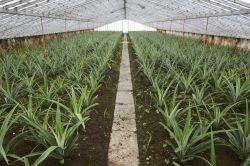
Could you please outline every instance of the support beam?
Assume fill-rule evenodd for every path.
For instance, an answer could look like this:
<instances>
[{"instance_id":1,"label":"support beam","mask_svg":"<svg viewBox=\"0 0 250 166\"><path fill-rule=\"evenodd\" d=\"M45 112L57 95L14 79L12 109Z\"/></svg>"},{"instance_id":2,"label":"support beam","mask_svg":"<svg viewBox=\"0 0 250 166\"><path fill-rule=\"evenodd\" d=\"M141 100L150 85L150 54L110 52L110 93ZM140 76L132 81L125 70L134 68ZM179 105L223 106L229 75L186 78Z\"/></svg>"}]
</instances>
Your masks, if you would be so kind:
<instances>
[{"instance_id":1,"label":"support beam","mask_svg":"<svg viewBox=\"0 0 250 166\"><path fill-rule=\"evenodd\" d=\"M88 0L83 2L75 0L60 0L60 2L57 0L39 0L31 1L27 2L27 0L20 0L18 1L2 7L2 8L6 10L13 10L16 12L21 12L19 11L25 12L25 11L29 13L47 13L49 16L64 17L65 14L74 18L83 18L84 15L85 17L85 12L83 12L82 8L84 8L88 6L94 2L96 2L96 0ZM93 9L95 10L90 10L89 13L92 13L95 18L97 13L99 16L108 15L105 13L101 13L98 11L103 11L98 9ZM11 15L6 15L5 18L11 17ZM94 20L95 19L89 18L90 20ZM69 3L67 2L72 1ZM109 8L104 7L107 9Z\"/></svg>"},{"instance_id":2,"label":"support beam","mask_svg":"<svg viewBox=\"0 0 250 166\"><path fill-rule=\"evenodd\" d=\"M28 7L27 6L39 3L42 1L45 1L43 0L36 0L32 2L28 2L31 0L19 0L19 1L12 3L8 5L5 5L4 8L7 9L12 8L19 5L26 7L24 6Z\"/></svg>"},{"instance_id":3,"label":"support beam","mask_svg":"<svg viewBox=\"0 0 250 166\"><path fill-rule=\"evenodd\" d=\"M250 3L245 2L241 0L227 0L233 3L235 3L243 6L246 7L250 8Z\"/></svg>"},{"instance_id":4,"label":"support beam","mask_svg":"<svg viewBox=\"0 0 250 166\"><path fill-rule=\"evenodd\" d=\"M183 33L185 30L185 23L186 19L184 19L183 22Z\"/></svg>"},{"instance_id":5,"label":"support beam","mask_svg":"<svg viewBox=\"0 0 250 166\"><path fill-rule=\"evenodd\" d=\"M197 19L209 17L219 17L230 16L243 15L250 14L250 9L241 9L243 10L235 11L225 12L221 13L211 14L209 15L203 14L195 16L188 16L172 18L161 20L152 21L148 22L144 22L144 23L159 22L173 21L182 20L186 20Z\"/></svg>"},{"instance_id":6,"label":"support beam","mask_svg":"<svg viewBox=\"0 0 250 166\"><path fill-rule=\"evenodd\" d=\"M208 3L219 7L227 10L233 11L237 10L241 10L243 8L238 6L237 7L234 3L230 3L224 0L215 0L217 1L209 0L203 0L203 1Z\"/></svg>"},{"instance_id":7,"label":"support beam","mask_svg":"<svg viewBox=\"0 0 250 166\"><path fill-rule=\"evenodd\" d=\"M41 17L41 32L43 36L44 34L44 28L43 21L43 17Z\"/></svg>"},{"instance_id":8,"label":"support beam","mask_svg":"<svg viewBox=\"0 0 250 166\"><path fill-rule=\"evenodd\" d=\"M0 8L0 13L15 15L29 16L34 17L41 17L54 19L63 20L65 19L64 16L50 15L51 14L39 13L29 12L17 11L12 9L10 10L2 8ZM68 20L76 21L87 22L95 22L94 20L90 19L83 19L72 17L67 17ZM108 23L106 22L98 22L101 23Z\"/></svg>"},{"instance_id":9,"label":"support beam","mask_svg":"<svg viewBox=\"0 0 250 166\"><path fill-rule=\"evenodd\" d=\"M172 22L171 20L170 27L170 31L172 31Z\"/></svg>"},{"instance_id":10,"label":"support beam","mask_svg":"<svg viewBox=\"0 0 250 166\"><path fill-rule=\"evenodd\" d=\"M2 0L1 2L0 0L0 5L1 5L11 2L13 0Z\"/></svg>"},{"instance_id":11,"label":"support beam","mask_svg":"<svg viewBox=\"0 0 250 166\"><path fill-rule=\"evenodd\" d=\"M206 30L205 28L206 32L205 30L207 36L208 32L208 29L209 17L207 17L206 20Z\"/></svg>"},{"instance_id":12,"label":"support beam","mask_svg":"<svg viewBox=\"0 0 250 166\"><path fill-rule=\"evenodd\" d=\"M127 19L127 0L124 0L124 18Z\"/></svg>"}]
</instances>

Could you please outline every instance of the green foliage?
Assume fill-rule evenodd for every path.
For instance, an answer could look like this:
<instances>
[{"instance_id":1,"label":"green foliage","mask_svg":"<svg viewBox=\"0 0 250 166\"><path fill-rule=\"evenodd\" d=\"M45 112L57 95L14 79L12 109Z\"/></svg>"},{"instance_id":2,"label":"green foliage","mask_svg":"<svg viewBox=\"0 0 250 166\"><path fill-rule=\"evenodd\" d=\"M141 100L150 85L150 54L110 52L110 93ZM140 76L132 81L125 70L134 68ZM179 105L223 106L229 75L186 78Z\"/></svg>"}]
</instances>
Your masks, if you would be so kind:
<instances>
[{"instance_id":1,"label":"green foliage","mask_svg":"<svg viewBox=\"0 0 250 166\"><path fill-rule=\"evenodd\" d=\"M199 86L196 85L192 86L193 91L192 96L192 100L194 103L194 105L200 106L209 104L211 99L211 95L213 94L206 94L206 92L208 88L208 86L206 81L201 87L200 89Z\"/></svg>"},{"instance_id":2,"label":"green foliage","mask_svg":"<svg viewBox=\"0 0 250 166\"><path fill-rule=\"evenodd\" d=\"M231 140L230 147L244 159L247 157L248 141L248 137L245 126L242 121L248 121L239 117L241 112L235 112L245 110L244 101L250 98L250 77L245 67L248 64L250 55L248 51L244 51L234 48L205 44L195 39L185 38L167 34L147 32L133 32L129 34L141 69L150 83L152 88L150 93L155 105L157 112L160 111L164 119L163 125L166 130L166 135L171 135L171 140L167 140L168 145L172 148L178 161L183 163L198 157L209 163L207 158L201 157L201 152L211 149L211 164L216 166L214 147L217 140L220 141L220 145L226 145L219 136L224 134L214 137L215 133L226 133ZM186 115L186 110L194 110L188 113L187 118L183 120L183 115ZM174 165L178 165L176 161Z\"/></svg>"},{"instance_id":3,"label":"green foliage","mask_svg":"<svg viewBox=\"0 0 250 166\"><path fill-rule=\"evenodd\" d=\"M25 71L24 75L20 76L19 75L21 82L22 80L22 82L24 86L24 89L25 87L28 94L33 94L34 92L34 90L35 80L36 82L35 78L35 74L34 74L31 76L29 76Z\"/></svg>"},{"instance_id":4,"label":"green foliage","mask_svg":"<svg viewBox=\"0 0 250 166\"><path fill-rule=\"evenodd\" d=\"M4 104L7 106L14 105L16 100L19 100L17 99L21 96L22 90L22 83L18 82L17 82L14 80L10 82L10 80L4 80L6 81L1 84L3 85L0 85L0 95L3 100L4 98Z\"/></svg>"},{"instance_id":5,"label":"green foliage","mask_svg":"<svg viewBox=\"0 0 250 166\"><path fill-rule=\"evenodd\" d=\"M220 106L214 103L212 103L211 106L206 107L206 109L204 110L198 110L204 112L206 116L204 116L204 119L208 121L212 125L213 129L218 130L224 128L225 128L228 123L229 120L228 119L227 121L228 117L226 117L228 113L236 104L232 104L227 106L228 107L222 108Z\"/></svg>"},{"instance_id":6,"label":"green foliage","mask_svg":"<svg viewBox=\"0 0 250 166\"><path fill-rule=\"evenodd\" d=\"M45 114L43 118L43 122L40 122L38 118L33 116L33 118L22 116L29 129L28 131L32 134L29 138L32 141L34 141L42 145L46 148L53 147L51 146L58 147L50 154L54 157L59 159L63 161L65 157L69 155L72 150L76 147L77 136L76 132L81 122L78 123L73 125L69 122L64 123L61 118L62 118L61 113L60 107L58 104L55 117L55 122L51 124L49 114L49 109L46 114Z\"/></svg>"},{"instance_id":7,"label":"green foliage","mask_svg":"<svg viewBox=\"0 0 250 166\"><path fill-rule=\"evenodd\" d=\"M22 161L26 165L38 165L48 157L53 157L59 159L63 163L65 157L69 155L76 146L77 142L78 130L81 125L84 129L90 113L96 105L96 93L100 87L105 74L110 66L109 64L121 38L121 33L103 32L88 32L88 33L73 35L69 37L54 39L42 45L34 45L27 48L17 49L4 54L0 58L0 120L9 116L8 112L15 106L16 110L11 119L6 118L2 121L8 126L3 125L0 131L0 135L3 139L13 122L19 134L7 143L1 140L2 146L0 158L6 160L12 158ZM20 157L11 153L15 151L15 147L19 142L20 139L26 139L34 142L35 148L39 145L44 147L44 151L36 152L31 152ZM30 164L30 157L38 157L36 161Z\"/></svg>"},{"instance_id":8,"label":"green foliage","mask_svg":"<svg viewBox=\"0 0 250 166\"><path fill-rule=\"evenodd\" d=\"M248 80L247 80L242 83L241 79L238 77L237 76L234 80L230 81L229 78L225 77L227 88L227 89L224 93L228 94L226 95L228 99L231 103L235 103L238 102L240 103L246 101L244 100L250 96L250 85Z\"/></svg>"},{"instance_id":9,"label":"green foliage","mask_svg":"<svg viewBox=\"0 0 250 166\"><path fill-rule=\"evenodd\" d=\"M215 147L214 142L214 138L212 130L211 133L211 150L210 154L211 158L210 156L211 160L210 158L211 162L211 166L217 166L216 157Z\"/></svg>"},{"instance_id":10,"label":"green foliage","mask_svg":"<svg viewBox=\"0 0 250 166\"><path fill-rule=\"evenodd\" d=\"M200 153L205 151L209 149L210 147L211 141L210 137L211 133L206 128L205 132L202 127L198 124L199 125L192 125L191 111L189 109L188 113L187 118L186 116L184 127L180 126L177 121L173 118L168 125L162 124L166 130L167 130L170 135L171 139L170 140L166 140L167 144L172 148L176 156L176 160L181 161L179 162L185 163L190 160L194 158L198 158L202 159L207 162L209 162L207 160L199 155Z\"/></svg>"},{"instance_id":11,"label":"green foliage","mask_svg":"<svg viewBox=\"0 0 250 166\"><path fill-rule=\"evenodd\" d=\"M250 121L249 116L248 101L246 101L246 114L244 119L241 119L243 120L237 118L236 125L237 126L230 126L231 130L231 131L226 132L228 138L228 142L226 144L238 155L240 159L247 160L247 159L250 155Z\"/></svg>"},{"instance_id":12,"label":"green foliage","mask_svg":"<svg viewBox=\"0 0 250 166\"><path fill-rule=\"evenodd\" d=\"M24 166L39 166L52 152L58 148L57 146L52 146L50 147L46 150L43 152L34 152L28 155L23 157L13 156L12 157L17 159L19 161L23 162ZM29 159L28 161L28 157L33 157L36 156L40 156L32 163L34 164L30 164Z\"/></svg>"},{"instance_id":13,"label":"green foliage","mask_svg":"<svg viewBox=\"0 0 250 166\"><path fill-rule=\"evenodd\" d=\"M77 97L76 92L73 87L71 87L70 102L70 107L68 107L63 104L56 101L51 101L55 103L56 103L65 109L70 115L70 116L72 119L73 124L77 124L80 122L82 125L83 129L85 129L85 124L89 119L89 114L92 109L96 106L98 105L95 101L97 97L96 96L92 96L94 95L91 91L86 88L88 87L82 88L80 90L80 95L81 96Z\"/></svg>"},{"instance_id":14,"label":"green foliage","mask_svg":"<svg viewBox=\"0 0 250 166\"><path fill-rule=\"evenodd\" d=\"M162 113L162 114L165 121L165 125L169 126L170 128L171 126L171 122L177 120L175 119L179 119L181 115L184 112L182 108L180 108L181 101L177 103L177 99L176 92L177 86L172 96L172 99L168 101L170 102L167 104L165 104L165 108L159 111Z\"/></svg>"},{"instance_id":15,"label":"green foliage","mask_svg":"<svg viewBox=\"0 0 250 166\"><path fill-rule=\"evenodd\" d=\"M16 136L14 136L10 141L9 139L7 144L4 144L5 139L6 135L11 128L12 125L18 121L19 116L12 117L14 112L16 109L16 107L14 107L5 117L5 118L1 125L0 130L0 159L4 159L6 163L9 163L8 156L10 156L16 146L23 138L23 133L18 134L18 132Z\"/></svg>"}]
</instances>

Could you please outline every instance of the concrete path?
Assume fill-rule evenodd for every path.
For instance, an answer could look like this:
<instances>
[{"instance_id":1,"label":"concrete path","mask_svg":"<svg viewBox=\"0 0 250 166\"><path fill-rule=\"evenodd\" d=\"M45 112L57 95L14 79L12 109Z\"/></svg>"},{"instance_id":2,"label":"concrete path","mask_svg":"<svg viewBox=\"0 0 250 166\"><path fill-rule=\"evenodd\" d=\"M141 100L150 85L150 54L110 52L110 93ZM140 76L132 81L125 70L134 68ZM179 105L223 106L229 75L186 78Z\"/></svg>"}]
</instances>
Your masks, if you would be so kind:
<instances>
[{"instance_id":1,"label":"concrete path","mask_svg":"<svg viewBox=\"0 0 250 166\"><path fill-rule=\"evenodd\" d=\"M114 119L113 123L108 156L109 166L139 166L139 155L138 148L136 131L135 110L134 104L132 84L130 68L129 56L128 47L127 37L125 34L124 38L122 54L122 59L121 63L119 81L114 114Z\"/></svg>"}]
</instances>

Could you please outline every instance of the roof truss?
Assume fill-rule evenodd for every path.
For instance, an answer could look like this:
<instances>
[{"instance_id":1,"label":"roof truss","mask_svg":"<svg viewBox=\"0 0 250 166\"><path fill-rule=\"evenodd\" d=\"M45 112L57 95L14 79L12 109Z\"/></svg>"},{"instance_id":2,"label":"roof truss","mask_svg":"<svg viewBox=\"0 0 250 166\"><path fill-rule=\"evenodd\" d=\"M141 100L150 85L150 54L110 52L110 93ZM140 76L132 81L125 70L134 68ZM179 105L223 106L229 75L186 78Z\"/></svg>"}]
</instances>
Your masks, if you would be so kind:
<instances>
[{"instance_id":1,"label":"roof truss","mask_svg":"<svg viewBox=\"0 0 250 166\"><path fill-rule=\"evenodd\" d=\"M250 0L235 0L187 0L183 1L169 0L168 1L164 0L0 0L0 38L7 38L25 35L35 35L44 33L63 32L66 30L93 28L116 21L123 19L129 19L158 28L169 29L174 30L196 32L220 35L246 38L250 38ZM41 31L41 26L44 26L44 32ZM208 27L208 31L204 31L204 27Z\"/></svg>"}]
</instances>

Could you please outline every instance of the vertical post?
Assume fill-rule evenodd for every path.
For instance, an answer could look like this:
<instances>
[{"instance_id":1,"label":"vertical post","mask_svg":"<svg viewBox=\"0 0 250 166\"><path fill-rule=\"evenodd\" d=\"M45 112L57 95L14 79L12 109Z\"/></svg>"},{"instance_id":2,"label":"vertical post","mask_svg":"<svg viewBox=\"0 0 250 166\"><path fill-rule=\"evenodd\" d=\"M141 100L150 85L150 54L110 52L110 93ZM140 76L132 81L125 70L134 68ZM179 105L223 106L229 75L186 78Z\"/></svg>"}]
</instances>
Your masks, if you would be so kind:
<instances>
[{"instance_id":1,"label":"vertical post","mask_svg":"<svg viewBox=\"0 0 250 166\"><path fill-rule=\"evenodd\" d=\"M44 30L43 21L43 17L41 15L40 19L41 17L41 30L43 36L44 34Z\"/></svg>"},{"instance_id":2,"label":"vertical post","mask_svg":"<svg viewBox=\"0 0 250 166\"><path fill-rule=\"evenodd\" d=\"M65 35L63 36L67 36L67 20L65 15Z\"/></svg>"},{"instance_id":3,"label":"vertical post","mask_svg":"<svg viewBox=\"0 0 250 166\"><path fill-rule=\"evenodd\" d=\"M170 26L170 33L172 30L172 21L171 19Z\"/></svg>"},{"instance_id":4,"label":"vertical post","mask_svg":"<svg viewBox=\"0 0 250 166\"><path fill-rule=\"evenodd\" d=\"M44 43L44 46L46 50L47 48L46 43L47 37L45 36L44 27L43 21L43 17L42 16L40 17L41 25L42 39L42 41L40 42Z\"/></svg>"},{"instance_id":5,"label":"vertical post","mask_svg":"<svg viewBox=\"0 0 250 166\"><path fill-rule=\"evenodd\" d=\"M208 38L208 29L209 17L206 17L206 23L205 32L205 36L204 37L206 38L203 39L205 43L207 42Z\"/></svg>"},{"instance_id":6,"label":"vertical post","mask_svg":"<svg viewBox=\"0 0 250 166\"><path fill-rule=\"evenodd\" d=\"M129 27L130 29L129 20L127 20L127 22L128 28L127 26L128 30L128 34L129 32Z\"/></svg>"},{"instance_id":7,"label":"vertical post","mask_svg":"<svg viewBox=\"0 0 250 166\"><path fill-rule=\"evenodd\" d=\"M208 29L209 17L206 17L206 36L208 33Z\"/></svg>"},{"instance_id":8,"label":"vertical post","mask_svg":"<svg viewBox=\"0 0 250 166\"><path fill-rule=\"evenodd\" d=\"M122 33L124 33L123 25L124 26L123 24L124 22L123 21L125 20L122 20Z\"/></svg>"},{"instance_id":9,"label":"vertical post","mask_svg":"<svg viewBox=\"0 0 250 166\"><path fill-rule=\"evenodd\" d=\"M67 31L67 25L66 16L65 19L65 34Z\"/></svg>"},{"instance_id":10,"label":"vertical post","mask_svg":"<svg viewBox=\"0 0 250 166\"><path fill-rule=\"evenodd\" d=\"M42 16L40 17L41 23L41 34L44 35L44 30L43 21L43 17Z\"/></svg>"},{"instance_id":11,"label":"vertical post","mask_svg":"<svg viewBox=\"0 0 250 166\"><path fill-rule=\"evenodd\" d=\"M43 41L41 42L45 42L45 37L44 28L43 21L43 17L42 16L40 17L41 23L41 27L42 39Z\"/></svg>"},{"instance_id":12,"label":"vertical post","mask_svg":"<svg viewBox=\"0 0 250 166\"><path fill-rule=\"evenodd\" d=\"M184 18L183 25L183 38L184 36L185 25L185 21L186 21Z\"/></svg>"},{"instance_id":13,"label":"vertical post","mask_svg":"<svg viewBox=\"0 0 250 166\"><path fill-rule=\"evenodd\" d=\"M79 34L81 29L80 25L80 21L78 21L78 26Z\"/></svg>"}]
</instances>

